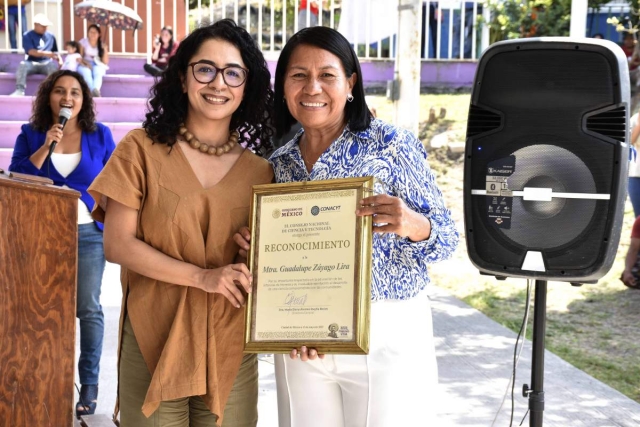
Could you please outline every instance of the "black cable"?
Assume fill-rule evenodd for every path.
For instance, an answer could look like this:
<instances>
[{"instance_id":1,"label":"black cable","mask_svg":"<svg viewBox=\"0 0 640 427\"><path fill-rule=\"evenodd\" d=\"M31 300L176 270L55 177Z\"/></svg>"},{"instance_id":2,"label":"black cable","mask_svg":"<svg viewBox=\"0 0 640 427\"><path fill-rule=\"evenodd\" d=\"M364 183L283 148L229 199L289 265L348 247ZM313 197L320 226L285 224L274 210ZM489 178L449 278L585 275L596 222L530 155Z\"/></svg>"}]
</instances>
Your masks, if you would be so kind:
<instances>
[{"instance_id":1,"label":"black cable","mask_svg":"<svg viewBox=\"0 0 640 427\"><path fill-rule=\"evenodd\" d=\"M493 420L491 427L495 426L507 396L509 393L509 386L515 385L515 376L518 362L523 349L523 344L518 351L518 345L519 337L526 334L531 296L532 284L532 280L527 280L527 293L526 304L523 321L514 348L514 361L512 373L508 384L501 402ZM513 387L511 391L512 399L511 424L513 422L514 408L514 392Z\"/></svg>"},{"instance_id":2,"label":"black cable","mask_svg":"<svg viewBox=\"0 0 640 427\"><path fill-rule=\"evenodd\" d=\"M516 339L514 350L513 366L512 375L511 400L511 411L510 422L509 427L513 427L513 420L515 409L515 388L516 370L518 357L517 356L518 343L526 327L526 323L528 318L530 302L531 292L531 280L527 280L527 294L525 310L522 323ZM524 342L525 337L523 337Z\"/></svg>"},{"instance_id":3,"label":"black cable","mask_svg":"<svg viewBox=\"0 0 640 427\"><path fill-rule=\"evenodd\" d=\"M48 154L46 158L45 159L45 163L47 163L47 177L51 178L50 173L50 171L51 157L56 146L57 142L55 141L53 141L49 148Z\"/></svg>"}]
</instances>

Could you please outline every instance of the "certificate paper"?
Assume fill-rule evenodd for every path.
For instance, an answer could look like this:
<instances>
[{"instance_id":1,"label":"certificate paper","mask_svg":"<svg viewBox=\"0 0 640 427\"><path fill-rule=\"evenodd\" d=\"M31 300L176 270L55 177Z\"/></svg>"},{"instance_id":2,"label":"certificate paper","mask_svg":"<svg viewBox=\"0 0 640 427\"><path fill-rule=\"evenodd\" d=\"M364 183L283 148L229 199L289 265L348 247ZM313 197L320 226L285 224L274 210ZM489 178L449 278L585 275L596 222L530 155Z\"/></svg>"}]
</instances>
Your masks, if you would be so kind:
<instances>
[{"instance_id":1,"label":"certificate paper","mask_svg":"<svg viewBox=\"0 0 640 427\"><path fill-rule=\"evenodd\" d=\"M370 300L371 249L371 217L357 217L355 213L360 199L368 196L373 187L373 177L254 186L251 214L252 243L249 262L253 277L253 291L248 300L245 352L287 352L305 345L324 353L364 354L368 352L368 327Z\"/></svg>"}]
</instances>

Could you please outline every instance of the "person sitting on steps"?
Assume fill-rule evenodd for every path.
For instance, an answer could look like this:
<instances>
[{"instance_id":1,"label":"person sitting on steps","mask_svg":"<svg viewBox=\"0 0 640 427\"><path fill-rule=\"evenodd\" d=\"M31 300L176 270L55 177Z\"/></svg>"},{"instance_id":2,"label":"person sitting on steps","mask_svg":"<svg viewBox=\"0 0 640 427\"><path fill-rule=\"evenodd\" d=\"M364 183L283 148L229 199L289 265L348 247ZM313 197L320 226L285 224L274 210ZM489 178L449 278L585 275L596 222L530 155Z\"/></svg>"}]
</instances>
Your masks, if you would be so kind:
<instances>
[{"instance_id":1,"label":"person sitting on steps","mask_svg":"<svg viewBox=\"0 0 640 427\"><path fill-rule=\"evenodd\" d=\"M103 82L103 78L109 68L108 65L109 59L108 46L101 41L101 31L99 26L92 24L87 28L87 37L80 40L79 43L82 47L83 61L77 70L83 77L90 88L93 96L97 98L101 96L100 90Z\"/></svg>"},{"instance_id":2,"label":"person sitting on steps","mask_svg":"<svg viewBox=\"0 0 640 427\"><path fill-rule=\"evenodd\" d=\"M149 74L153 76L159 76L166 68L171 57L176 53L179 43L174 40L172 27L166 26L162 28L160 35L155 37L154 44L154 50L152 56L152 64L144 64L144 70Z\"/></svg>"},{"instance_id":3,"label":"person sitting on steps","mask_svg":"<svg viewBox=\"0 0 640 427\"><path fill-rule=\"evenodd\" d=\"M65 47L67 54L64 59L61 69L64 70L77 71L78 66L83 61L81 53L81 47L78 42L74 41L69 41L65 43Z\"/></svg>"},{"instance_id":4,"label":"person sitting on steps","mask_svg":"<svg viewBox=\"0 0 640 427\"><path fill-rule=\"evenodd\" d=\"M47 31L47 27L53 24L45 15L40 13L34 16L34 29L27 32L23 35L23 45L25 52L29 57L20 63L16 73L16 89L10 96L25 96L27 76L33 74L43 74L47 76L58 70L61 64L61 59L57 52L58 50L56 39L52 33Z\"/></svg>"}]
</instances>

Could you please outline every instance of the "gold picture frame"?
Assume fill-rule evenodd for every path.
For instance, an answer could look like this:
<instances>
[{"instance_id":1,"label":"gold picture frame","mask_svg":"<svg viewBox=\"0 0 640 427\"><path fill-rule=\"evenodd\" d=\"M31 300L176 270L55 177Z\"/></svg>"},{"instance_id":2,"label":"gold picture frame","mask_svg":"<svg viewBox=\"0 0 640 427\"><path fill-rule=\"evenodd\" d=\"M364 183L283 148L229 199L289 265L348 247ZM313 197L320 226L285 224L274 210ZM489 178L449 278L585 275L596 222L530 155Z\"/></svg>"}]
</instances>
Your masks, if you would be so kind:
<instances>
[{"instance_id":1,"label":"gold picture frame","mask_svg":"<svg viewBox=\"0 0 640 427\"><path fill-rule=\"evenodd\" d=\"M367 354L369 349L370 288L372 260L372 218L368 216L358 217L355 212L361 199L370 195L374 187L374 177L364 177L318 181L257 185L253 187L250 218L251 240L248 263L253 277L253 290L248 296L245 320L245 353L289 353L292 349L304 346L317 349L319 353Z\"/></svg>"}]
</instances>

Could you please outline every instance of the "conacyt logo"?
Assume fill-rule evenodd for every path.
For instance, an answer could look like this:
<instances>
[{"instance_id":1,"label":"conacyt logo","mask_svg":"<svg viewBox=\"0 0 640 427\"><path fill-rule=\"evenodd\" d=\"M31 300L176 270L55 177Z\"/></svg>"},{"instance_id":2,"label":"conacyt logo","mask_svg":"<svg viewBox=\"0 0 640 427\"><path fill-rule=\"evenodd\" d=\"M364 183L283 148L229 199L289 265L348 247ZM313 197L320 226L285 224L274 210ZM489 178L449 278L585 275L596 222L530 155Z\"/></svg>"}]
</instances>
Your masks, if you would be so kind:
<instances>
[{"instance_id":1,"label":"conacyt logo","mask_svg":"<svg viewBox=\"0 0 640 427\"><path fill-rule=\"evenodd\" d=\"M311 213L314 217L318 215L322 212L339 212L342 206L338 205L334 205L336 206L323 206L321 207L317 206L313 206L311 209Z\"/></svg>"}]
</instances>

